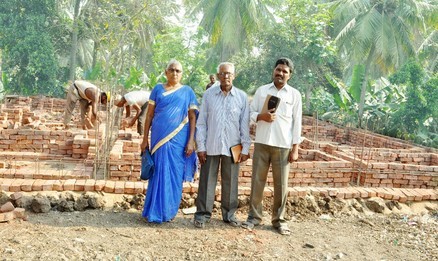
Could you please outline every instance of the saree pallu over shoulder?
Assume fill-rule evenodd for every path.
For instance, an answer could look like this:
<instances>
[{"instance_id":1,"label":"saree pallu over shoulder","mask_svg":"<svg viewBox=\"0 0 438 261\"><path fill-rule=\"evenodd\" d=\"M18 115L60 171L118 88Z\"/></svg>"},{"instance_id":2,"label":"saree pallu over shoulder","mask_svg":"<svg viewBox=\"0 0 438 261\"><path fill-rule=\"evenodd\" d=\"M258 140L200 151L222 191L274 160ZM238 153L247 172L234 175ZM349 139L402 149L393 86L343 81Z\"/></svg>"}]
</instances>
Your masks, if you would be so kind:
<instances>
[{"instance_id":1,"label":"saree pallu over shoulder","mask_svg":"<svg viewBox=\"0 0 438 261\"><path fill-rule=\"evenodd\" d=\"M176 135L177 135L179 131L181 131L184 126L189 122L188 116L186 116L177 128L173 131L170 134L159 141L158 142L155 146L152 147L151 154L152 154L158 149L165 143L169 141L171 139Z\"/></svg>"},{"instance_id":2,"label":"saree pallu over shoulder","mask_svg":"<svg viewBox=\"0 0 438 261\"><path fill-rule=\"evenodd\" d=\"M151 104L155 104L154 118L152 122L151 144L152 154L163 144L179 133L188 121L188 111L191 109L198 111L198 104L192 89L188 86L184 85L176 89L169 91L165 91L164 87L160 84L155 87L151 94L150 101Z\"/></svg>"}]
</instances>

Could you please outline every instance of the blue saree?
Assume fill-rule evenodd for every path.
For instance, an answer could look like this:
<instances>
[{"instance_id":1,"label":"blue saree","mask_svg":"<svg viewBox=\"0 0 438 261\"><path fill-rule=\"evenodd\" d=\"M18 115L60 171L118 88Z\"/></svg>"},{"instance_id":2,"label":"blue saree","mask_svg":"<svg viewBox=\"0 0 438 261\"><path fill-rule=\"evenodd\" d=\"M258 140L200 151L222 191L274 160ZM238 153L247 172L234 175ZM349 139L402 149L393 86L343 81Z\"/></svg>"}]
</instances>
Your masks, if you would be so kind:
<instances>
[{"instance_id":1,"label":"blue saree","mask_svg":"<svg viewBox=\"0 0 438 261\"><path fill-rule=\"evenodd\" d=\"M151 152L155 165L155 173L149 181L142 216L147 218L148 222L160 223L169 221L175 217L178 211L182 194L182 185L184 181L192 181L195 172L197 168L197 157L195 152L188 157L185 156L185 149L190 133L188 113L190 109L198 110L198 103L195 95L193 91L189 86L185 85L167 92L162 84L157 84L151 92L149 103L155 105L154 115L151 125L151 139L150 146Z\"/></svg>"}]
</instances>

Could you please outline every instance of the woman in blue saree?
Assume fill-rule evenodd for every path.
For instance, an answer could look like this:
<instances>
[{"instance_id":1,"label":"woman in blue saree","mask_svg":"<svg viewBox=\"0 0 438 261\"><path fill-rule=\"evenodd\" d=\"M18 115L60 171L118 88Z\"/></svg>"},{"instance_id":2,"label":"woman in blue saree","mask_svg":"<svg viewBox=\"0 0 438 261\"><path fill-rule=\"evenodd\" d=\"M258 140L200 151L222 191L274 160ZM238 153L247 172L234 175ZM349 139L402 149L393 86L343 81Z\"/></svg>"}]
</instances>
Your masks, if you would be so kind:
<instances>
[{"instance_id":1,"label":"woman in blue saree","mask_svg":"<svg viewBox=\"0 0 438 261\"><path fill-rule=\"evenodd\" d=\"M145 124L143 140L141 147L142 151L149 148L155 165L155 171L153 176L149 180L142 216L146 218L148 222L160 223L172 220L176 215L178 211L182 194L182 185L184 181L192 181L197 167L196 163L195 142L195 130L198 107L198 103L195 95L192 89L188 86L180 83L182 76L182 66L177 60L171 60L167 66L165 72L167 82L163 84L157 84L151 92ZM149 147L148 135L150 129L151 131L151 139Z\"/></svg>"}]
</instances>

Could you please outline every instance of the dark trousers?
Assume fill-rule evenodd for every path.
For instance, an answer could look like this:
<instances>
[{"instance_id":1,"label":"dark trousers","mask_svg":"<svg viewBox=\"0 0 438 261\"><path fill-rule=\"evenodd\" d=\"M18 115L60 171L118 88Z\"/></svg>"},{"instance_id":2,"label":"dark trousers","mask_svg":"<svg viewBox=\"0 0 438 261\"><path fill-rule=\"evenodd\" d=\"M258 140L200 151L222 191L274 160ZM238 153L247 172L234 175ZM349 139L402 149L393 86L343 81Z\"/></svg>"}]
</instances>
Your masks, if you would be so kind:
<instances>
[{"instance_id":1,"label":"dark trousers","mask_svg":"<svg viewBox=\"0 0 438 261\"><path fill-rule=\"evenodd\" d=\"M196 201L197 212L195 214L195 219L203 222L208 221L211 217L215 196L215 191L218 177L219 165L221 169L221 203L222 217L225 222L235 220L235 216L234 216L238 206L238 184L239 164L233 164L231 158L223 155L218 156L207 156L206 161L202 166L200 175L198 193Z\"/></svg>"}]
</instances>

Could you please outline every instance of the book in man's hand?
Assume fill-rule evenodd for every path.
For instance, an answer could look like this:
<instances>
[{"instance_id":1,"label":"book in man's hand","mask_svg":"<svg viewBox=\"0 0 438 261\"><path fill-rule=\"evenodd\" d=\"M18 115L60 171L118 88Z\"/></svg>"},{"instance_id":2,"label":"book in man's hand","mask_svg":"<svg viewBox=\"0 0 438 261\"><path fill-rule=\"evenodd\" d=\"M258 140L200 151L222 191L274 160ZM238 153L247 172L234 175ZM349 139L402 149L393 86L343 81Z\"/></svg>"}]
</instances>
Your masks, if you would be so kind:
<instances>
[{"instance_id":1,"label":"book in man's hand","mask_svg":"<svg viewBox=\"0 0 438 261\"><path fill-rule=\"evenodd\" d=\"M240 144L235 145L230 147L230 152L233 163L238 163L241 153L242 149L242 145Z\"/></svg>"},{"instance_id":2,"label":"book in man's hand","mask_svg":"<svg viewBox=\"0 0 438 261\"><path fill-rule=\"evenodd\" d=\"M262 113L269 112L267 111L274 112L277 110L277 109L279 105L281 100L279 97L271 95L267 95L264 105L262 109Z\"/></svg>"}]
</instances>

